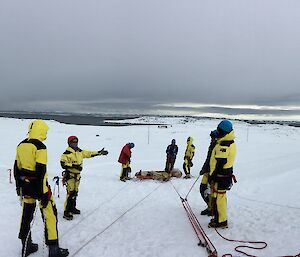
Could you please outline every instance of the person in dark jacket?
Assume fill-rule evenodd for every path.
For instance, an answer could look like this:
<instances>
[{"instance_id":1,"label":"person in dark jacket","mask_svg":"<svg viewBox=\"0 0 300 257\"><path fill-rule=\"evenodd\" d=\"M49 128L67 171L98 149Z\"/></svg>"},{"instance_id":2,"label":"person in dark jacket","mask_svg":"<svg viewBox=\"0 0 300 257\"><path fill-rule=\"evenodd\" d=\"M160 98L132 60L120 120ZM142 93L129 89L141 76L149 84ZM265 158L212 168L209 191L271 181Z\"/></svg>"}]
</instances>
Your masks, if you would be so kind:
<instances>
[{"instance_id":1,"label":"person in dark jacket","mask_svg":"<svg viewBox=\"0 0 300 257\"><path fill-rule=\"evenodd\" d=\"M209 164L212 151L215 146L217 138L217 130L215 130L210 132L211 141L208 150L206 159L203 165L199 175L203 175L200 186L200 193L203 199L206 203L207 204L207 208L201 212L201 215L205 215L212 216L211 199L212 201L210 194L210 187L208 183L208 176L210 171L210 167Z\"/></svg>"},{"instance_id":2,"label":"person in dark jacket","mask_svg":"<svg viewBox=\"0 0 300 257\"><path fill-rule=\"evenodd\" d=\"M68 147L64 153L62 154L60 162L62 167L65 171L63 172L64 176L64 182L66 183L67 195L66 200L64 206L65 208L63 217L68 220L73 220L73 214L81 214L80 210L76 208L76 203L79 190L80 178L81 178L80 174L83 168L83 158L91 158L97 156L103 155L107 155L108 151L103 148L103 149L99 151L95 151L83 150L78 147L78 138L75 136L70 136L67 141L68 143Z\"/></svg>"},{"instance_id":3,"label":"person in dark jacket","mask_svg":"<svg viewBox=\"0 0 300 257\"><path fill-rule=\"evenodd\" d=\"M135 147L134 143L126 143L128 144L124 145L119 156L118 161L122 166L120 176L120 180L124 182L126 182L126 180L130 180L131 179L129 174L131 173L131 169L130 165L131 161L131 149Z\"/></svg>"},{"instance_id":4,"label":"person in dark jacket","mask_svg":"<svg viewBox=\"0 0 300 257\"><path fill-rule=\"evenodd\" d=\"M30 225L33 219L36 207L36 201L38 200L45 226L45 242L49 249L49 257L65 257L69 255L68 249L59 248L58 238L57 221L57 211L51 189L47 179L48 175L47 168L47 149L43 142L47 137L48 126L44 120L35 120L30 123L28 133L28 137L17 146L16 155L16 159L14 165L14 176L16 183L16 188L17 194L22 200L22 215L20 227L19 236L22 242L22 257L27 256L37 251L38 251L38 245L32 242Z\"/></svg>"},{"instance_id":5,"label":"person in dark jacket","mask_svg":"<svg viewBox=\"0 0 300 257\"><path fill-rule=\"evenodd\" d=\"M167 156L166 157L166 162L165 171L169 173L173 170L176 159L176 158L178 151L178 146L176 144L176 140L174 139L172 139L171 144L167 146L166 152Z\"/></svg>"}]
</instances>

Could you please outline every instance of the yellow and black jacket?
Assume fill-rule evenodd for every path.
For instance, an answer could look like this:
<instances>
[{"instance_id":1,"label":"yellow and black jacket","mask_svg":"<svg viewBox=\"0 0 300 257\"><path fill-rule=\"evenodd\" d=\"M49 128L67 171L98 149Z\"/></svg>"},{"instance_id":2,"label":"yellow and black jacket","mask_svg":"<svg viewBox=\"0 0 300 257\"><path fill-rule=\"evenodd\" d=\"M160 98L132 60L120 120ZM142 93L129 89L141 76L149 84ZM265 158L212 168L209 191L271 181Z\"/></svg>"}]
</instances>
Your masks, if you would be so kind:
<instances>
[{"instance_id":1,"label":"yellow and black jacket","mask_svg":"<svg viewBox=\"0 0 300 257\"><path fill-rule=\"evenodd\" d=\"M14 166L14 176L16 181L16 185L17 193L20 194L20 193L24 196L31 197L35 199L40 199L42 195L48 192L47 175L48 177L46 163L47 165L47 150L46 146L42 143L46 138L48 127L46 123L42 120L36 120L30 123L28 133L28 137L24 140L17 146L15 163Z\"/></svg>"},{"instance_id":2,"label":"yellow and black jacket","mask_svg":"<svg viewBox=\"0 0 300 257\"><path fill-rule=\"evenodd\" d=\"M236 145L234 141L235 137L233 129L231 132L227 134L223 137L218 139L216 144L212 152L210 160L210 166L209 181L213 181L218 183L218 189L223 190L229 189L232 183L233 166L236 155Z\"/></svg>"},{"instance_id":3,"label":"yellow and black jacket","mask_svg":"<svg viewBox=\"0 0 300 257\"><path fill-rule=\"evenodd\" d=\"M81 171L83 167L83 159L86 158L91 158L100 155L99 151L95 151L81 150L80 148L74 149L70 147L69 146L63 154L62 154L60 162L63 169L67 170L72 173L79 174Z\"/></svg>"},{"instance_id":4,"label":"yellow and black jacket","mask_svg":"<svg viewBox=\"0 0 300 257\"><path fill-rule=\"evenodd\" d=\"M195 151L195 146L193 144L193 138L191 137L189 137L187 141L187 145L184 157L184 159L188 159L186 160L191 161L193 159Z\"/></svg>"}]
</instances>

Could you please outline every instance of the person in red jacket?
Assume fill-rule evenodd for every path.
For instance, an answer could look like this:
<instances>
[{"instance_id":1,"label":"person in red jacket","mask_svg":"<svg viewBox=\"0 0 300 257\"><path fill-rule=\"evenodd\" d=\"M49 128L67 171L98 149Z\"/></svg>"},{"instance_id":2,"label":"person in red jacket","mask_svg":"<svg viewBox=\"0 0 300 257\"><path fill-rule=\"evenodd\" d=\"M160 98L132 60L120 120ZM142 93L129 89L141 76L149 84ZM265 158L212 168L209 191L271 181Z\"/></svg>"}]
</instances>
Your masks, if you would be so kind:
<instances>
[{"instance_id":1,"label":"person in red jacket","mask_svg":"<svg viewBox=\"0 0 300 257\"><path fill-rule=\"evenodd\" d=\"M118 162L122 164L122 167L120 175L120 180L124 182L125 182L130 179L129 174L130 173L131 173L130 161L131 157L131 149L134 148L134 143L127 143L122 149L119 157Z\"/></svg>"}]
</instances>

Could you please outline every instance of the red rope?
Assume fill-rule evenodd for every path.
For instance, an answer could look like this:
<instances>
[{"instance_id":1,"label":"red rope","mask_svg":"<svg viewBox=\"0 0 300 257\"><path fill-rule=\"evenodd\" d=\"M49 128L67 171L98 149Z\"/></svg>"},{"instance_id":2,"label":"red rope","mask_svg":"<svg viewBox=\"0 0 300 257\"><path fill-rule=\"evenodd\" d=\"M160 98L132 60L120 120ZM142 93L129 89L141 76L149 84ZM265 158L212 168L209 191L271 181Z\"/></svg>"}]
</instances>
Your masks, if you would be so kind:
<instances>
[{"instance_id":1,"label":"red rope","mask_svg":"<svg viewBox=\"0 0 300 257\"><path fill-rule=\"evenodd\" d=\"M220 232L216 229L215 229L218 235L225 240L231 242L235 242L247 244L262 244L262 246L254 246L240 245L236 247L235 246L235 251L236 251L240 253L247 255L246 256L254 257L256 256L247 253L239 249L244 248L259 250L265 249L267 247L267 243L263 241L249 241L241 240L229 239L220 234ZM230 254L226 254L222 256L224 257L227 256L233 256Z\"/></svg>"},{"instance_id":2,"label":"red rope","mask_svg":"<svg viewBox=\"0 0 300 257\"><path fill-rule=\"evenodd\" d=\"M220 232L216 229L215 229L218 235L225 240L231 242L235 242L247 244L260 244L264 245L260 247L258 246L254 246L240 245L236 247L235 246L235 251L236 251L250 257L256 257L255 255L251 255L239 249L244 248L259 250L265 249L267 247L267 243L263 241L249 241L239 240L229 239L220 234ZM277 256L280 257L300 257L300 253L293 255ZM232 257L232 254L225 254L221 256L224 257Z\"/></svg>"},{"instance_id":3,"label":"red rope","mask_svg":"<svg viewBox=\"0 0 300 257\"><path fill-rule=\"evenodd\" d=\"M186 212L188 217L199 240L199 245L202 245L200 246L205 247L209 255L207 256L210 257L217 257L217 251L216 249L206 234L195 215L186 199L181 198L182 202L182 204ZM201 239L202 237L202 241Z\"/></svg>"}]
</instances>

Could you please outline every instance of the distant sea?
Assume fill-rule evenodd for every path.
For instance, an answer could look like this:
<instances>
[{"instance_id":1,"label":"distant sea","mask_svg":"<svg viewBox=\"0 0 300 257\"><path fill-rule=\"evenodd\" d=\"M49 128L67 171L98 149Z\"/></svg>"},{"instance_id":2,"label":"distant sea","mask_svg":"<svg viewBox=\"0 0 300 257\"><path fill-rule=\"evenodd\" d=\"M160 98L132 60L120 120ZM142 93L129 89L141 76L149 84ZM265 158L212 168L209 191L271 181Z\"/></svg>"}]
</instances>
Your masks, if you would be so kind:
<instances>
[{"instance_id":1,"label":"distant sea","mask_svg":"<svg viewBox=\"0 0 300 257\"><path fill-rule=\"evenodd\" d=\"M166 104L128 103L98 103L84 102L82 103L62 106L56 105L57 109L53 107L49 107L40 105L38 111L36 106L32 106L28 111L21 111L17 110L11 111L0 111L0 116L5 117L27 119L33 119L40 118L50 120L54 120L65 123L70 124L99 125L121 125L115 122L110 124L104 121L111 120L120 120L140 117L143 116L163 116L193 117L199 119L207 118L211 119L216 118L218 119L225 118L233 120L243 120L250 123L270 123L285 124L300 127L300 106L269 106L247 105L218 105L183 103ZM123 123L122 125L127 125Z\"/></svg>"}]
</instances>

